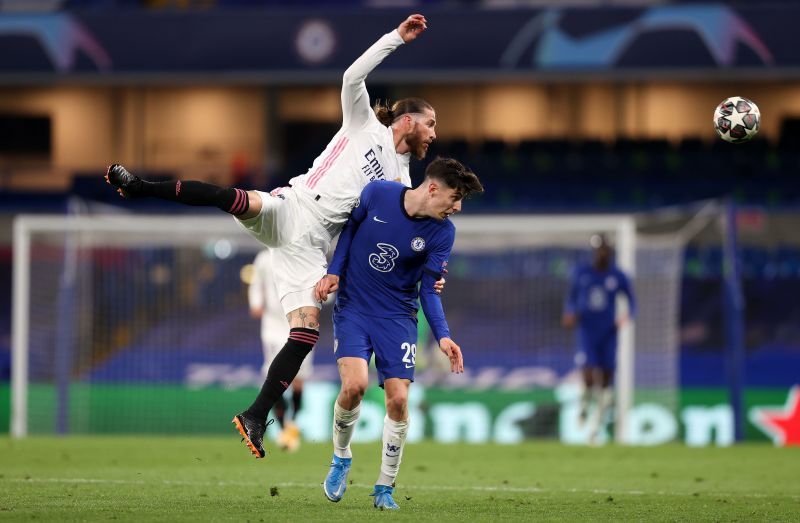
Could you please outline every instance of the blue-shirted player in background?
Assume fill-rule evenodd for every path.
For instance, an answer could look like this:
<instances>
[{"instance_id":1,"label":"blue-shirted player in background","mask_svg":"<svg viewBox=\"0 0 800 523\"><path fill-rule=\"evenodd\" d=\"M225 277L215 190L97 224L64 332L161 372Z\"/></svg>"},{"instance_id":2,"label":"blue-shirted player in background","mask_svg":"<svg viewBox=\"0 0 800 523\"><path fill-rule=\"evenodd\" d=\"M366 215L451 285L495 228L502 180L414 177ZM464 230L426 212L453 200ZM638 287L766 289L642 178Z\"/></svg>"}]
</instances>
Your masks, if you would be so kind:
<instances>
[{"instance_id":1,"label":"blue-shirted player in background","mask_svg":"<svg viewBox=\"0 0 800 523\"><path fill-rule=\"evenodd\" d=\"M477 177L455 159L437 158L427 167L424 182L413 190L395 182L378 181L368 184L361 194L360 201L342 232L327 274L316 286L316 299L325 300L329 292L338 291L334 314L334 344L342 385L334 409L333 443L334 453L329 472L323 485L327 499L339 502L345 491L352 458L350 443L360 410L360 404L368 384L368 364L373 352L380 383L384 389L387 415L384 421L380 473L373 492L375 508L398 509L392 495L409 425L407 402L409 387L414 376L417 336L417 311L419 302L443 353L449 357L452 372L463 373L463 360L460 347L451 339L439 296L432 285L444 274L454 239L456 229L448 217L461 210L461 201L470 194L484 191Z\"/></svg>"},{"instance_id":2,"label":"blue-shirted player in background","mask_svg":"<svg viewBox=\"0 0 800 523\"><path fill-rule=\"evenodd\" d=\"M602 425L612 404L613 397L612 382L616 364L617 336L618 329L635 311L635 298L628 277L613 264L613 250L603 235L594 235L591 240L593 259L591 265L579 266L573 274L563 317L563 325L570 328L577 324L578 351L576 355L576 362L582 369L584 384L580 407L580 422L585 424L593 394L596 405L589 435L589 442L595 445ZM616 298L618 293L624 294L628 301L628 315L616 317Z\"/></svg>"}]
</instances>

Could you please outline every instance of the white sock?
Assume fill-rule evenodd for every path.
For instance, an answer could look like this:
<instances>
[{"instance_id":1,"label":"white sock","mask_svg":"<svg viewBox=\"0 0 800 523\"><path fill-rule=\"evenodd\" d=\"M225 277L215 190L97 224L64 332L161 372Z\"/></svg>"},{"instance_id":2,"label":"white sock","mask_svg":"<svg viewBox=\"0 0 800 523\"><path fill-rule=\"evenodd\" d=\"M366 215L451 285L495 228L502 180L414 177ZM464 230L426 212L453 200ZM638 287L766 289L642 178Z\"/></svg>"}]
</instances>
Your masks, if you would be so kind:
<instances>
[{"instance_id":1,"label":"white sock","mask_svg":"<svg viewBox=\"0 0 800 523\"><path fill-rule=\"evenodd\" d=\"M605 426L607 417L607 410L611 407L613 399L613 390L610 386L605 388L598 388L596 394L597 399L595 411L593 413L593 417L591 425L591 433L590 437L597 437Z\"/></svg>"},{"instance_id":2,"label":"white sock","mask_svg":"<svg viewBox=\"0 0 800 523\"><path fill-rule=\"evenodd\" d=\"M601 422L604 423L608 420L608 413L613 405L613 387L607 387L602 389L599 399L599 409L601 413Z\"/></svg>"},{"instance_id":3,"label":"white sock","mask_svg":"<svg viewBox=\"0 0 800 523\"><path fill-rule=\"evenodd\" d=\"M393 486L398 473L410 420L398 421L391 420L387 415L384 420L384 427L382 440L381 461L380 473L376 485L382 485Z\"/></svg>"},{"instance_id":4,"label":"white sock","mask_svg":"<svg viewBox=\"0 0 800 523\"><path fill-rule=\"evenodd\" d=\"M350 446L354 430L360 414L360 403L352 410L344 410L336 401L334 407L333 438L334 454L339 457L344 458L352 458L352 454Z\"/></svg>"}]
</instances>

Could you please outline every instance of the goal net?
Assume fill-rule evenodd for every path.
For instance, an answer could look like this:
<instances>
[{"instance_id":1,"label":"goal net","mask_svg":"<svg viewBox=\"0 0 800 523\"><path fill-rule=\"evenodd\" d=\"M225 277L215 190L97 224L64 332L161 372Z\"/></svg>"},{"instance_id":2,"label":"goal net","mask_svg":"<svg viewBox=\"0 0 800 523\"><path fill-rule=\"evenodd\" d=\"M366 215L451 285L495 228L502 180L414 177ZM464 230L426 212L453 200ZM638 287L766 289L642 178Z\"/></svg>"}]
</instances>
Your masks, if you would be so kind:
<instances>
[{"instance_id":1,"label":"goal net","mask_svg":"<svg viewBox=\"0 0 800 523\"><path fill-rule=\"evenodd\" d=\"M246 292L247 269L261 247L228 217L204 215L79 215L75 216L20 216L14 224L14 264L12 394L12 434L83 433L213 433L227 430L231 416L249 405L262 379L258 320L248 316ZM443 300L453 336L464 347L467 373L452 376L433 365L418 367L416 382L426 387L527 391L537 400L528 435L564 435L564 426L577 416L578 375L574 364L575 336L559 324L571 273L576 264L589 261L589 237L604 232L615 245L617 264L632 277L639 309L634 323L621 329L616 384L616 418L607 435L625 443L643 422L637 416L637 406L647 405L675 412L678 405L678 301L683 249L678 234L643 234L631 215L566 216L457 216L457 236ZM332 352L332 327L326 310L315 355L315 381L335 383L338 379ZM310 404L306 422L325 411L331 406ZM318 434L330 429L325 416Z\"/></svg>"},{"instance_id":2,"label":"goal net","mask_svg":"<svg viewBox=\"0 0 800 523\"><path fill-rule=\"evenodd\" d=\"M581 379L575 359L576 333L561 326L561 319L574 267L591 262L590 236L603 232L615 247L617 265L630 276L638 303L635 320L620 328L615 382L616 414L600 438L648 445L650 437L663 442L663 434L648 434L648 410L663 409L666 419L673 419L679 405L678 351L679 293L683 253L681 236L675 233L645 234L637 226L637 219L628 215L562 215L544 216L461 217L447 286L446 307L449 319L456 314L465 320L454 330L475 349L468 354L477 372L489 373L487 369L497 369L505 378L497 382L498 387L553 390L553 397L540 396L529 435L557 435L566 443L584 443L589 429L578 424ZM627 301L618 299L617 316L627 314Z\"/></svg>"}]
</instances>

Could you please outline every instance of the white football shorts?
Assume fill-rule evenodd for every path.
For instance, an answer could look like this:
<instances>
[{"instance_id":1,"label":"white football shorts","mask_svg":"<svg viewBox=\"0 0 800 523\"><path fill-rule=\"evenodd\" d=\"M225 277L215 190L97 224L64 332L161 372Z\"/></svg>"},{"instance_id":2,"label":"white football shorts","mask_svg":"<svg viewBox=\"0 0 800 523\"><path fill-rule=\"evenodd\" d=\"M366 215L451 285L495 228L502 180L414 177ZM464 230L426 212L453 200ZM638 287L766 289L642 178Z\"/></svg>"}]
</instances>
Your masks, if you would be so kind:
<instances>
[{"instance_id":1,"label":"white football shorts","mask_svg":"<svg viewBox=\"0 0 800 523\"><path fill-rule=\"evenodd\" d=\"M285 314L305 306L321 308L321 304L315 300L313 293L316 283L326 274L327 264L326 256L332 240L332 232L320 223L320 219L308 208L308 204L290 187L283 187L269 193L258 191L262 199L262 206L260 214L247 220L235 219L239 224L261 243L272 249L274 278L282 308Z\"/></svg>"}]
</instances>

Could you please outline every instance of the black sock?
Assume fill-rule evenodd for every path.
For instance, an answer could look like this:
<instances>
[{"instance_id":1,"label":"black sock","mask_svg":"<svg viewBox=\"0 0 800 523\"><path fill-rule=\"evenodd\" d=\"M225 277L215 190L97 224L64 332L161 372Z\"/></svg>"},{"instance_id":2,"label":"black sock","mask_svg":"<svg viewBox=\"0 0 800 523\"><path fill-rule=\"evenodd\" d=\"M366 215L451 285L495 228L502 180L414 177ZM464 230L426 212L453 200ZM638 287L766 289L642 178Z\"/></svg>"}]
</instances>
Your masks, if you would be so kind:
<instances>
[{"instance_id":1,"label":"black sock","mask_svg":"<svg viewBox=\"0 0 800 523\"><path fill-rule=\"evenodd\" d=\"M241 215L249 209L249 199L246 191L235 188L225 188L209 183L197 181L180 181L148 182L143 180L139 193L143 196L150 196L194 206L215 206L226 212L235 215Z\"/></svg>"},{"instance_id":2,"label":"black sock","mask_svg":"<svg viewBox=\"0 0 800 523\"><path fill-rule=\"evenodd\" d=\"M253 403L247 410L250 415L258 419L265 421L268 413L290 385L296 376L304 359L311 351L319 336L318 330L296 327L291 329L289 338L284 346L274 358L268 370L266 378L258 395Z\"/></svg>"},{"instance_id":3,"label":"black sock","mask_svg":"<svg viewBox=\"0 0 800 523\"><path fill-rule=\"evenodd\" d=\"M298 390L293 390L292 397L293 415L293 419L297 419L298 412L299 412L302 406L302 389Z\"/></svg>"},{"instance_id":4,"label":"black sock","mask_svg":"<svg viewBox=\"0 0 800 523\"><path fill-rule=\"evenodd\" d=\"M285 416L287 407L287 403L283 396L280 396L276 402L273 411L276 418L281 428L285 427L284 426Z\"/></svg>"}]
</instances>

